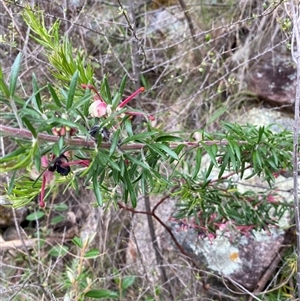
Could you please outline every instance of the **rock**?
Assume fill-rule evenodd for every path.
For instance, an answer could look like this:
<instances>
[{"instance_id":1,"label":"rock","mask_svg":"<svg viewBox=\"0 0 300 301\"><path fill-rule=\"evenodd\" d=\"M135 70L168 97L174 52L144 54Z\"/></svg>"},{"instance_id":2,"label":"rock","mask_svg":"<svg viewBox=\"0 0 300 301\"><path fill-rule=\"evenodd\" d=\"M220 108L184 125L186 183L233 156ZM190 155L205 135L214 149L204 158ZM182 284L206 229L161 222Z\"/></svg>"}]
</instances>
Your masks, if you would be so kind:
<instances>
[{"instance_id":1,"label":"rock","mask_svg":"<svg viewBox=\"0 0 300 301\"><path fill-rule=\"evenodd\" d=\"M284 240L285 234L284 230L273 228L269 232L265 231L253 231L253 235L248 236L240 235L238 241L231 242L229 237L232 233L225 234L218 230L216 239L211 240L208 238L200 238L195 230L191 227L186 228L184 232L178 223L171 222L171 227L176 238L188 254L201 266L211 271L217 272L218 275L228 278L240 284L250 290L254 290L257 284L261 278L264 272L270 265L279 251Z\"/></svg>"},{"instance_id":2,"label":"rock","mask_svg":"<svg viewBox=\"0 0 300 301\"><path fill-rule=\"evenodd\" d=\"M162 9L157 10L152 14L147 15L146 23L149 24L146 31L148 35L153 34L158 34L162 37L167 37L169 41L172 40L176 40L180 37L181 39L189 34L187 23L183 13L177 6L173 8L168 8L168 10Z\"/></svg>"},{"instance_id":3,"label":"rock","mask_svg":"<svg viewBox=\"0 0 300 301\"><path fill-rule=\"evenodd\" d=\"M247 110L246 113L240 115L234 120L239 124L244 125L248 123L253 125L262 126L272 125L271 130L278 133L284 129L291 131L293 130L294 121L293 119L293 115L286 112L266 108L262 107L255 107Z\"/></svg>"},{"instance_id":4,"label":"rock","mask_svg":"<svg viewBox=\"0 0 300 301\"><path fill-rule=\"evenodd\" d=\"M15 225L14 221L13 210L12 208L0 205L0 227L3 228L4 228ZM21 224L25 219L28 213L28 212L27 208L24 207L22 208L15 209L16 217L19 225L20 224Z\"/></svg>"},{"instance_id":5,"label":"rock","mask_svg":"<svg viewBox=\"0 0 300 301\"><path fill-rule=\"evenodd\" d=\"M297 80L296 67L290 55L268 53L255 63L250 68L246 82L249 90L261 98L273 105L285 108L289 110L293 110L294 100L295 100L296 82Z\"/></svg>"}]
</instances>

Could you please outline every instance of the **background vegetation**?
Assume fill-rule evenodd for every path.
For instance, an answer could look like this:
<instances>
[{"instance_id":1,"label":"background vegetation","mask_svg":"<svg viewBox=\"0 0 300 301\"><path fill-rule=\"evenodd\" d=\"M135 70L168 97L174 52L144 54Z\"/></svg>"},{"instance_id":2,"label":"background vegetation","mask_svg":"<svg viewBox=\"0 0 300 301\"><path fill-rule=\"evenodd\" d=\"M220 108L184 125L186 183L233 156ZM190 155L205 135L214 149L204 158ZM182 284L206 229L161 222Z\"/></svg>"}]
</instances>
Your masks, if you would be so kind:
<instances>
[{"instance_id":1,"label":"background vegetation","mask_svg":"<svg viewBox=\"0 0 300 301\"><path fill-rule=\"evenodd\" d=\"M23 227L16 226L21 245L18 251L3 247L1 285L4 298L8 300L87 300L95 298L127 300L240 300L240 296L224 294L216 288L208 289L207 280L218 277L200 268L178 247L182 254L165 260L155 234L153 219L169 230L157 212L160 205L167 199L177 203L176 220L197 217L202 236L213 238L219 224L231 222L233 231L244 225L249 231L276 225L285 212L292 214L291 204L270 202L271 189L277 172L291 172L292 132L273 133L269 127L250 125L241 126L232 122L240 112L263 100L247 90L247 72L254 62L266 53L280 49L281 53L289 54L291 50L292 23L289 7L285 1L175 1L69 1L1 2L1 74L1 93L2 157L0 161L3 174L2 199L17 208L25 206L29 210ZM296 262L293 244L287 251L267 290L256 296L243 289L243 297L261 300L296 300L295 280ZM150 231L156 262L155 268L148 270L147 257L130 247L137 238L130 220L138 213L145 214L145 231ZM238 192L232 177L237 175L243 178L247 170L253 171L247 177L259 176L271 188L259 194L249 190L245 193ZM57 174L53 185L45 178L52 175L43 164L43 157L52 162L63 153L69 154L69 162L59 166L64 168L70 165L72 172L65 177ZM92 142L89 131L95 124L110 131L108 139L97 132ZM99 101L108 105L103 115L92 110L90 104ZM118 104L142 86L146 88L123 106ZM129 253L140 262L128 262ZM136 207L145 201L145 211ZM150 197L156 201L151 209ZM206 154L208 165L202 159ZM47 171L37 179L43 170Z\"/></svg>"}]
</instances>

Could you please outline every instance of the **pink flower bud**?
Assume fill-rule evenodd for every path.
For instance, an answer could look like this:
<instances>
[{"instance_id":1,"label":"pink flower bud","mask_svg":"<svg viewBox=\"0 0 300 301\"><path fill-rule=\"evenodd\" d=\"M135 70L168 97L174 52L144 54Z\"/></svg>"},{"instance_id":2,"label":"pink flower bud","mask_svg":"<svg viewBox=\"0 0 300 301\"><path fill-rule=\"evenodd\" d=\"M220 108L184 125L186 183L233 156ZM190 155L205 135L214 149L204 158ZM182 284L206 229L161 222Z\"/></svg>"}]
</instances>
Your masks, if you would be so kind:
<instances>
[{"instance_id":1,"label":"pink flower bud","mask_svg":"<svg viewBox=\"0 0 300 301\"><path fill-rule=\"evenodd\" d=\"M100 100L96 100L90 105L89 110L89 114L93 117L101 117L105 115L107 110L107 104L103 102Z\"/></svg>"}]
</instances>

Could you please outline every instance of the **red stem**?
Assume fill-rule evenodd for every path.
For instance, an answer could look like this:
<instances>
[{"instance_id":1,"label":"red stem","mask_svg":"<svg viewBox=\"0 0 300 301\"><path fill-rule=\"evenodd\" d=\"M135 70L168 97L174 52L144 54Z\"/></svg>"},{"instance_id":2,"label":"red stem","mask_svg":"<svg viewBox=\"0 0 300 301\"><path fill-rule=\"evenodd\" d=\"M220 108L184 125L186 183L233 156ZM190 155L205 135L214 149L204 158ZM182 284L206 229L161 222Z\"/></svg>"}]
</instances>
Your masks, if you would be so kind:
<instances>
[{"instance_id":1,"label":"red stem","mask_svg":"<svg viewBox=\"0 0 300 301\"><path fill-rule=\"evenodd\" d=\"M119 202L117 203L119 207L130 212L135 213L149 215L156 219L167 231L171 237L173 241L182 254L189 258L193 263L197 268L197 265L191 256L187 253L185 251L175 237L172 231L155 213L155 211L158 207L160 205L171 196L171 195L175 190L179 188L179 186L176 186L172 188L171 193L166 196L163 198L156 204L155 205L151 211L152 212L138 210L128 207Z\"/></svg>"},{"instance_id":2,"label":"red stem","mask_svg":"<svg viewBox=\"0 0 300 301\"><path fill-rule=\"evenodd\" d=\"M119 106L119 108L122 108L123 107L131 100L137 95L141 92L142 92L146 89L143 87L140 88L124 100L123 100Z\"/></svg>"},{"instance_id":3,"label":"red stem","mask_svg":"<svg viewBox=\"0 0 300 301\"><path fill-rule=\"evenodd\" d=\"M10 136L13 138L20 138L30 140L34 139L33 138L32 134L29 130L16 128L8 126L2 125L0 123L0 133L4 136ZM72 145L77 146L88 147L92 148L95 146L95 142L89 138L88 140L81 138L68 138L64 137L64 140L67 145ZM37 137L39 141L56 142L60 139L60 137L43 133L39 133ZM178 145L183 144L187 147L195 147L193 148L201 147L201 143L197 142L189 142L185 141L187 142L171 143L168 145L172 148L176 148ZM122 149L127 150L136 150L143 149L147 145L140 143L135 143L127 145L122 145ZM213 140L211 141L202 141L202 143L209 146L212 145L226 145L229 143L226 141ZM101 147L105 149L110 149L111 143L102 142ZM243 144L246 142L241 142L238 144Z\"/></svg>"}]
</instances>

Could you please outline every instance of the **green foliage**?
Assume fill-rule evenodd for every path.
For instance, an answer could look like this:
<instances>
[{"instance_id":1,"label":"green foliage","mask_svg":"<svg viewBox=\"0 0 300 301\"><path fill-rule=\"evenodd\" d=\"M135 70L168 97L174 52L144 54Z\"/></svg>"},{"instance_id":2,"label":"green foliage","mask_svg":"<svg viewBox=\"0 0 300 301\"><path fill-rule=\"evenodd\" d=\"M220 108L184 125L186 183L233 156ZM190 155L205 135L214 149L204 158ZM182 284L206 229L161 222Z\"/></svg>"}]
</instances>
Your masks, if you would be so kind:
<instances>
[{"instance_id":1,"label":"green foliage","mask_svg":"<svg viewBox=\"0 0 300 301\"><path fill-rule=\"evenodd\" d=\"M270 127L258 127L248 124L244 126L225 122L221 125L224 130L213 134L202 132L203 141L201 142L203 149L199 148L191 156L186 174L178 173L179 178L184 177L185 181L178 190L173 194L181 200L177 204L178 212L175 218L182 219L188 217L193 219L195 229L204 234L215 231L229 222L234 228L245 227L247 233L252 229L267 229L269 225L275 225L286 211L290 209L289 204L281 202L271 202L276 196L275 191L271 195L265 191L255 192L250 190L242 193L237 190L237 184L233 176L247 180L255 176L261 177L263 181L268 182L270 187L275 180L274 176L284 170L293 170L290 158L293 148L292 133L285 130L279 133L272 132ZM209 163L203 163L203 156L205 150L210 159ZM245 170L251 171L245 178ZM210 141L215 142L210 145Z\"/></svg>"},{"instance_id":2,"label":"green foliage","mask_svg":"<svg viewBox=\"0 0 300 301\"><path fill-rule=\"evenodd\" d=\"M39 44L43 46L46 51L46 55L49 61L53 75L56 79L64 83L69 82L70 78L77 72L78 84L87 83L93 84L93 71L90 63L86 63L86 57L84 54L83 50L73 49L71 44L67 36L60 38L60 22L56 21L48 30L45 25L43 12L33 12L29 6L23 12L23 17L26 23L34 34L30 36Z\"/></svg>"},{"instance_id":3,"label":"green foliage","mask_svg":"<svg viewBox=\"0 0 300 301\"><path fill-rule=\"evenodd\" d=\"M213 133L201 130L202 139L196 143L184 133L168 133L159 128L153 127L146 113L125 106L120 107L127 81L126 75L117 86L111 87L107 76L100 80L95 77L91 65L82 49L74 49L68 37L61 34L60 22L56 21L49 29L45 26L43 11L35 13L28 7L21 13L31 32L31 38L42 47L53 79L50 83L43 83L34 73L29 83L32 93L25 98L19 85L27 84L19 80L23 54L19 54L12 65L9 78L5 78L0 65L0 101L7 109L0 112L0 118L16 130L9 137L15 142L13 151L0 158L0 172L7 172L10 180L6 187L7 197L13 207L29 206L39 199L44 188L46 202L51 199L51 193L57 191L61 184L66 189L78 189L79 182L94 192L96 199L95 206L116 206L120 202L136 208L141 194L169 194L177 200L177 212L174 219L184 225L186 219L200 235L208 237L224 227L247 234L253 229L266 229L271 225L277 225L278 221L291 207L280 199L276 199L276 193L264 190L239 192L235 178L247 180L256 176L272 188L276 174L291 171L292 133L284 130L279 133L273 133L272 126L262 127L223 122L218 131ZM109 284L91 269L91 262L100 258L99 250L91 247L93 237L86 240L75 237L70 245L55 245L46 252L56 262L71 255L72 261L68 260L68 266L63 275L61 292L66 300L109 299L125 300L129 289L135 289L139 278L115 271L109 280ZM37 210L25 217L30 223L48 217L48 225L57 225L66 218L67 205L59 204L53 209L60 214L54 217L47 216L47 210ZM54 161L62 154L68 154L71 172L64 177L55 171L52 181L44 182ZM289 253L278 286L295 276L296 270L296 259ZM292 297L295 288L286 286L270 295L269 300L281 300ZM90 106L100 99L108 106L105 116L91 117ZM145 118L138 133L134 128L130 117L132 113L142 114ZM207 120L207 126L224 114L228 108L221 107ZM95 124L99 127L92 144L89 131ZM220 64L217 53L210 52L210 61ZM145 296L146 300L156 300L163 289L158 285L155 298ZM151 83L144 74L141 79L146 89ZM100 134L106 128L110 134L109 140ZM208 32L205 39L208 43L213 40ZM229 84L235 84L235 77L227 79ZM47 158L49 165L42 164L43 158ZM49 134L44 140L40 137ZM89 85L96 88L85 88ZM60 136L55 139L54 134Z\"/></svg>"},{"instance_id":4,"label":"green foliage","mask_svg":"<svg viewBox=\"0 0 300 301\"><path fill-rule=\"evenodd\" d=\"M12 67L8 86L0 71L0 98L12 110L0 113L2 118L10 121L18 132L17 127L27 128L31 135L15 137L16 149L0 159L0 172L14 172L10 183L6 188L9 199L14 207L26 206L42 192L46 176L37 177L36 173L43 171L47 176L51 176L49 168L61 154L68 153L71 172L62 176L55 173L54 182L47 183L45 198L60 184L66 184L69 188L78 186L78 178L83 178L86 186L94 191L98 206L113 204L122 201L136 207L139 195L143 193L160 193L173 190L173 195L179 199L177 218L194 217L200 226L208 231L215 231L217 223L233 222L235 226L252 226L259 229L277 222L270 212L275 212L277 219L288 209L284 205L268 201L268 195L263 191L259 194L250 191L243 193L238 192L232 176L239 176L242 180L249 169L246 180L257 175L272 186L275 175L283 170L291 170L292 134L286 130L275 134L270 127L243 126L226 122L222 123L220 131L213 133L201 131L202 139L199 143L191 141L185 141L186 135L182 133L172 134L152 126L146 113L132 109L120 104L126 83L126 77L120 82L120 86L111 88L107 76L99 82L93 78L93 70L81 50L74 50L67 37L60 38L58 21L49 30L45 27L43 13L34 14L28 7L23 12L24 20L31 29L34 40L45 48L45 54L48 59L55 84L48 83L42 86L34 74L32 76L32 95L26 99L19 95L17 82L21 63L21 55L18 55ZM145 122L141 131L136 133L133 129L130 115L145 115ZM94 125L98 126L95 136L95 144L91 147L87 147L86 140L90 137L89 131ZM60 136L55 140L48 138L43 140L39 138L42 133ZM224 109L220 109L211 117L210 123L224 113ZM105 112L100 114L93 106L98 103ZM110 137L102 137L100 130L107 130ZM40 162L45 158L50 162L47 167ZM141 89L130 96L128 101L143 90ZM76 143L71 139L76 131ZM98 89L90 84L96 82Z\"/></svg>"},{"instance_id":5,"label":"green foliage","mask_svg":"<svg viewBox=\"0 0 300 301\"><path fill-rule=\"evenodd\" d=\"M97 299L105 299L109 298L122 300L126 295L127 290L134 284L136 277L134 276L122 276L119 274L114 275L113 279L115 283L115 289L110 289L100 288L105 284L99 277L92 281L94 277L92 268L89 268L90 264L88 262L101 256L98 249L91 249L90 246L95 236L95 235L83 240L75 236L72 241L76 249L72 248L77 254L69 265L63 275L64 297L80 301L81 300L86 300L86 298ZM49 251L49 255L56 257L64 257L69 249L63 246L55 246Z\"/></svg>"}]
</instances>

